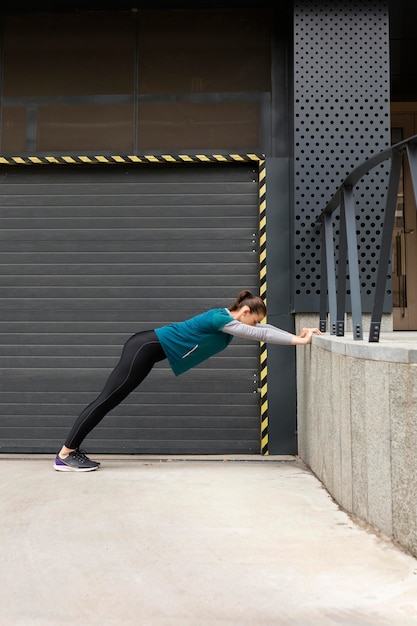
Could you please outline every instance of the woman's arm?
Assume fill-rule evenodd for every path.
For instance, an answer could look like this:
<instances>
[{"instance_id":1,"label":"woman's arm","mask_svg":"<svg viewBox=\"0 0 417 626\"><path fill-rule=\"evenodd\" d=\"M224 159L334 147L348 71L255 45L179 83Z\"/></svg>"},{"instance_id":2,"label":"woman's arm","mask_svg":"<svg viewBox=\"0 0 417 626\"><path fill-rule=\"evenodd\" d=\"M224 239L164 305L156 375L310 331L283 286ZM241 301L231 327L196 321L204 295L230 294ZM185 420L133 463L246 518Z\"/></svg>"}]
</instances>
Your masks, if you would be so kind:
<instances>
[{"instance_id":1,"label":"woman's arm","mask_svg":"<svg viewBox=\"0 0 417 626\"><path fill-rule=\"evenodd\" d=\"M269 324L258 324L254 327L235 320L228 323L222 328L222 332L242 338L271 344L282 345L303 345L311 343L312 334L321 334L318 329L310 329L304 328L299 335L295 335Z\"/></svg>"}]
</instances>

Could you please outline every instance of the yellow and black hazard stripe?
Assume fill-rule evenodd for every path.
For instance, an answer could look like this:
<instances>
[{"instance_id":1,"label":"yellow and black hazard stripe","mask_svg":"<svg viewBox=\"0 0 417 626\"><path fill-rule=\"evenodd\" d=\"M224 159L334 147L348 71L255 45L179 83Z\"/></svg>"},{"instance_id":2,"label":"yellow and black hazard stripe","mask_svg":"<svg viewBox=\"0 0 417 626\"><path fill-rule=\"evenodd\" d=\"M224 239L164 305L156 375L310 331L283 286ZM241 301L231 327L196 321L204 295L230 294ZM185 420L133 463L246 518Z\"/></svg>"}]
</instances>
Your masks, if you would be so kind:
<instances>
[{"instance_id":1,"label":"yellow and black hazard stripe","mask_svg":"<svg viewBox=\"0 0 417 626\"><path fill-rule=\"evenodd\" d=\"M266 258L266 171L265 162L264 160L259 163L259 251L260 273L260 295L267 305L267 271ZM267 386L267 345L262 342L260 350L260 391L261 425L261 451L262 455L268 455L268 409Z\"/></svg>"},{"instance_id":2,"label":"yellow and black hazard stripe","mask_svg":"<svg viewBox=\"0 0 417 626\"><path fill-rule=\"evenodd\" d=\"M202 154L192 155L172 155L162 154L160 155L116 155L112 156L94 155L83 155L75 156L71 155L53 156L20 156L8 157L0 156L0 165L25 165L54 164L145 164L172 163L213 163L262 161L263 155L251 154L207 155Z\"/></svg>"}]
</instances>

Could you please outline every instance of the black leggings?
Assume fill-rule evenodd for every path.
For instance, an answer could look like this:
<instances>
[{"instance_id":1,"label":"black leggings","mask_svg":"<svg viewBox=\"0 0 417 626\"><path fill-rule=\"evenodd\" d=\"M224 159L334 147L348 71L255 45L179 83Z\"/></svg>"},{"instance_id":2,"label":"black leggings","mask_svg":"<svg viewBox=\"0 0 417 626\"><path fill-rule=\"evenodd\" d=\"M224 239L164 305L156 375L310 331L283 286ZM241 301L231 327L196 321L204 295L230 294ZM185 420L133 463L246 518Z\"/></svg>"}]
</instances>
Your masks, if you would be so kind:
<instances>
[{"instance_id":1,"label":"black leggings","mask_svg":"<svg viewBox=\"0 0 417 626\"><path fill-rule=\"evenodd\" d=\"M83 410L75 422L64 445L71 449L77 449L87 435L104 417L107 413L121 403L123 399L139 385L149 373L156 363L166 358L165 354L155 332L151 330L138 333L134 335L126 342L119 362L110 375L100 395L89 405Z\"/></svg>"}]
</instances>

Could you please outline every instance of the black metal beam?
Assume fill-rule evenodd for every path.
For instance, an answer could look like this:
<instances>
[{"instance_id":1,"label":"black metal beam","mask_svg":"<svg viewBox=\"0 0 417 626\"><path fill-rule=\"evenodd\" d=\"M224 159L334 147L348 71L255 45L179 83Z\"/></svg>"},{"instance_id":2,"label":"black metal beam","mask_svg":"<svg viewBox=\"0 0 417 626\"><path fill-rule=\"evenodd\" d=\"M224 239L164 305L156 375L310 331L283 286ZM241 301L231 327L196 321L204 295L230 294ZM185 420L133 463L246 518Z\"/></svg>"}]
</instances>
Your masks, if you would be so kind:
<instances>
[{"instance_id":1,"label":"black metal beam","mask_svg":"<svg viewBox=\"0 0 417 626\"><path fill-rule=\"evenodd\" d=\"M324 217L324 233L326 244L326 262L328 291L329 307L330 327L330 334L336 334L337 303L336 284L335 262L334 253L333 229L332 222L332 216L327 213Z\"/></svg>"},{"instance_id":2,"label":"black metal beam","mask_svg":"<svg viewBox=\"0 0 417 626\"><path fill-rule=\"evenodd\" d=\"M394 224L399 182L402 164L403 150L393 150L389 180L386 206L385 210L380 255L378 267L374 303L373 307L369 337L369 342L378 342L379 340L382 315L388 270L391 255L392 243L392 236Z\"/></svg>"},{"instance_id":3,"label":"black metal beam","mask_svg":"<svg viewBox=\"0 0 417 626\"><path fill-rule=\"evenodd\" d=\"M345 186L343 196L345 208L346 232L350 282L350 287L353 333L354 339L360 340L363 338L362 319L361 293L359 271L358 250L356 232L356 225L355 210L353 194L353 190L351 186Z\"/></svg>"},{"instance_id":4,"label":"black metal beam","mask_svg":"<svg viewBox=\"0 0 417 626\"><path fill-rule=\"evenodd\" d=\"M337 309L336 332L336 336L344 336L345 324L346 294L347 270L347 247L346 226L345 203L345 193L343 192L341 196L340 213L339 238L339 253L337 279Z\"/></svg>"}]
</instances>

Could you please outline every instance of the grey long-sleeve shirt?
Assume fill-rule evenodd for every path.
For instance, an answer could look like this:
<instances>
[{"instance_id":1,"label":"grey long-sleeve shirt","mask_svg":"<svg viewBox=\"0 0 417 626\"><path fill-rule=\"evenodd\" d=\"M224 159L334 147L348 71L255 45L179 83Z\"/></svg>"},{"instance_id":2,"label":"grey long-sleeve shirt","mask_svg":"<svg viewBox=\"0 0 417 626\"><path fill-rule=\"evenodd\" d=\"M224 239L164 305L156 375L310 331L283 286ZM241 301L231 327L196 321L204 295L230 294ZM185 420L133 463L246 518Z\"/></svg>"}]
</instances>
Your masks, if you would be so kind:
<instances>
[{"instance_id":1,"label":"grey long-sleeve shirt","mask_svg":"<svg viewBox=\"0 0 417 626\"><path fill-rule=\"evenodd\" d=\"M222 332L238 337L251 340L259 341L272 344L285 345L291 345L292 339L292 334L269 324L263 324L259 323L255 326L251 326L238 321L239 320L233 320L222 327Z\"/></svg>"}]
</instances>

